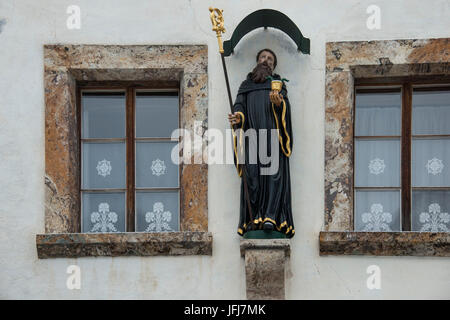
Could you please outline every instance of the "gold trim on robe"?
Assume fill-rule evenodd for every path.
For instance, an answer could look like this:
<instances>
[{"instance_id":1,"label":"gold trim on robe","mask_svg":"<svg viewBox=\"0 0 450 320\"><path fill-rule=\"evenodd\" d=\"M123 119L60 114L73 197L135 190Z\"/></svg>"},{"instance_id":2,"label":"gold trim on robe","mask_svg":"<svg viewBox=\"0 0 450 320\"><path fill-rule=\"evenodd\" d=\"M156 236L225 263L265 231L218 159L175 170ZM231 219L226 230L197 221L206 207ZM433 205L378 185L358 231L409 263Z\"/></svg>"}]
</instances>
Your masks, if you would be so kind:
<instances>
[{"instance_id":1,"label":"gold trim on robe","mask_svg":"<svg viewBox=\"0 0 450 320\"><path fill-rule=\"evenodd\" d=\"M239 166L239 158L237 152L237 137L234 131L235 130L232 130L233 136L233 147L236 159L237 164L236 165L237 171L240 178L242 175L242 167ZM239 141L241 153L242 155L243 143L243 131L245 119L245 117L244 115L241 111L235 112L241 115L241 127Z\"/></svg>"},{"instance_id":2,"label":"gold trim on robe","mask_svg":"<svg viewBox=\"0 0 450 320\"><path fill-rule=\"evenodd\" d=\"M285 221L279 225L277 225L276 221L272 220L274 219L268 218L262 219L262 217L258 218L253 221L255 225L259 225L261 229L263 224L267 221L272 222L275 226L277 231L282 232L283 227L287 227L285 231L284 231L287 236L290 232L292 235L296 232L295 231L292 226L287 226L287 221ZM247 229L248 225L244 223L243 228L238 228L238 234L243 235L244 233Z\"/></svg>"},{"instance_id":3,"label":"gold trim on robe","mask_svg":"<svg viewBox=\"0 0 450 320\"><path fill-rule=\"evenodd\" d=\"M286 141L286 150L283 143L283 139L279 131L279 125L278 118L276 112L274 108L274 104L272 102L272 108L276 123L279 140L283 154L284 153L288 158L291 154L290 141L290 137L288 133L287 133L285 117L286 111L286 104L283 98L282 102L283 106L282 115L282 123L284 131L285 134L287 138Z\"/></svg>"}]
</instances>

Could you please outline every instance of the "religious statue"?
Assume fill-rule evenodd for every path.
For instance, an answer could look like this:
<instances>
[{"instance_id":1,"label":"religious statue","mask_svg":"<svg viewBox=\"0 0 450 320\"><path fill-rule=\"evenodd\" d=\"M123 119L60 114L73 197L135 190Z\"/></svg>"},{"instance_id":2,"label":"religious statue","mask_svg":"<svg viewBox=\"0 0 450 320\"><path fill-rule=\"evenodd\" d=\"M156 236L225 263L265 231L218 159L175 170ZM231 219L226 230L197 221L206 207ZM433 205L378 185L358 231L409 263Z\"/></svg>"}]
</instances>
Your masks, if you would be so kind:
<instances>
[{"instance_id":1,"label":"religious statue","mask_svg":"<svg viewBox=\"0 0 450 320\"><path fill-rule=\"evenodd\" d=\"M244 235L247 231L262 230L270 232L277 231L289 238L293 237L295 231L292 214L291 201L291 190L289 160L292 150L293 142L291 120L291 110L284 81L278 74L273 73L277 63L277 57L271 49L262 49L256 56L257 65L247 76L240 86L233 108L233 113L228 113L228 119L231 125L240 128L244 133L251 129L255 129L257 133L262 129L266 129L266 135L256 134L257 152L256 162L252 163L249 153L252 149L246 134L243 139L234 136L235 163L237 167L239 176L242 177L240 196L240 215L238 229L238 235ZM259 147L262 142L267 148L266 155L277 154L278 168L274 174L262 174L261 168L269 166L266 161L262 161ZM276 140L277 152L271 152L271 134L277 134ZM245 158L245 165L239 165L238 150L245 150L241 163Z\"/></svg>"}]
</instances>

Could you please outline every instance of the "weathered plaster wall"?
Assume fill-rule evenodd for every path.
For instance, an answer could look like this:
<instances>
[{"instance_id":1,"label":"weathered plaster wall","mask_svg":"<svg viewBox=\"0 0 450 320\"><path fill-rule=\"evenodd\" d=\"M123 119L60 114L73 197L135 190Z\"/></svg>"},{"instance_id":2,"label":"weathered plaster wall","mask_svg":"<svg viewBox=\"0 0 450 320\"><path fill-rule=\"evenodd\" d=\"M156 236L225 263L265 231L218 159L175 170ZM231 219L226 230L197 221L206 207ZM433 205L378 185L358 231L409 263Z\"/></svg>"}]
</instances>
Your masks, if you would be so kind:
<instances>
[{"instance_id":1,"label":"weathered plaster wall","mask_svg":"<svg viewBox=\"0 0 450 320\"><path fill-rule=\"evenodd\" d=\"M245 298L244 262L239 253L239 238L236 234L239 194L234 192L240 184L233 165L213 165L209 167L208 229L213 233L213 255L202 257L141 257L58 259L37 260L35 234L44 233L44 158L44 97L43 44L208 44L208 127L227 130L228 104L216 38L211 29L208 9L211 1L190 1L168 0L162 6L160 1L105 1L7 0L0 3L0 177L1 183L0 204L0 298L81 298L210 299ZM311 39L311 56L298 54L290 40L277 30L258 31L245 36L246 42L238 45L235 56L227 61L234 95L244 75L254 66L254 56L259 48L270 47L276 51L279 59L278 72L290 80L288 87L294 115L293 122L295 143L291 159L293 202L296 235L293 239L286 282L288 299L339 298L450 298L450 261L446 258L390 257L319 257L318 236L323 227L324 215L324 165L325 43L330 41L433 38L450 37L449 1L348 1L344 3L329 0L315 1L214 1L215 6L224 9L226 29L229 33L245 15L260 8L272 8L284 12L298 25L305 36ZM67 290L66 285L66 267L74 263L81 267L82 290ZM80 5L82 19L80 31L66 29L67 7L73 4ZM366 268L373 264L379 265L382 273L382 290L368 290ZM381 9L381 30L366 29L367 6L377 4Z\"/></svg>"}]
</instances>

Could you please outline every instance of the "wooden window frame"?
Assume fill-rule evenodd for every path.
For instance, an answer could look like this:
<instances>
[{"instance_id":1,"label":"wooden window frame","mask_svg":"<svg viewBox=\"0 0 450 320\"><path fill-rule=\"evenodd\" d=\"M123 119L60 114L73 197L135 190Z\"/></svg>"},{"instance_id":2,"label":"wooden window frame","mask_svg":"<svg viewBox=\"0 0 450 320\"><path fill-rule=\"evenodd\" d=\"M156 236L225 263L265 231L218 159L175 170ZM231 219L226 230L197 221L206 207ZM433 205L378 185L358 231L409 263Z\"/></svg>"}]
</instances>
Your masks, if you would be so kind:
<instances>
[{"instance_id":1,"label":"wooden window frame","mask_svg":"<svg viewBox=\"0 0 450 320\"><path fill-rule=\"evenodd\" d=\"M411 209L412 203L412 192L419 189L440 190L450 190L450 187L436 188L438 187L430 187L426 188L420 187L414 188L411 183L412 177L412 139L415 137L425 138L434 137L446 137L450 138L450 135L412 135L412 103L414 91L446 91L450 90L450 79L436 79L432 77L423 79L414 79L406 78L382 82L378 81L376 82L364 80L355 81L353 107L353 147L357 138L400 138L400 159L401 163L400 168L400 175L401 179L400 188L400 207L401 231L412 231L412 213ZM359 93L384 93L387 92L400 92L401 98L401 136L357 136L355 131L356 117L356 95ZM356 187L355 182L355 170L353 170L353 188L354 198L352 226L352 230L355 230L355 215L356 191L375 189L380 190L384 189L389 190L393 187ZM356 152L353 151L353 163L356 164Z\"/></svg>"},{"instance_id":2,"label":"wooden window frame","mask_svg":"<svg viewBox=\"0 0 450 320\"><path fill-rule=\"evenodd\" d=\"M121 82L81 82L77 83L76 93L77 97L78 122L79 160L80 165L79 184L80 188L79 205L80 207L78 219L78 232L82 233L82 192L91 190L83 189L81 181L82 173L82 141L100 140L106 141L119 139L90 139L82 138L82 94L85 92L91 92L96 94L121 92L125 94L125 100L126 134L125 138L120 138L121 141L125 140L126 146L126 184L125 188L126 192L125 210L126 232L136 232L136 211L135 213L136 187L135 183L136 177L136 141L171 141L179 142L179 139L172 139L167 137L161 138L147 137L149 138L136 138L136 95L139 91L147 93L150 95L158 95L170 93L175 93L178 98L178 129L181 125L180 114L181 110L180 91L180 86L179 82L147 82L143 81L137 82L132 81L126 82ZM178 166L178 187L174 188L138 188L144 190L168 190L181 192L181 166ZM114 191L114 189L96 189L95 192L101 192ZM178 215L182 215L181 210L183 209L180 204Z\"/></svg>"}]
</instances>

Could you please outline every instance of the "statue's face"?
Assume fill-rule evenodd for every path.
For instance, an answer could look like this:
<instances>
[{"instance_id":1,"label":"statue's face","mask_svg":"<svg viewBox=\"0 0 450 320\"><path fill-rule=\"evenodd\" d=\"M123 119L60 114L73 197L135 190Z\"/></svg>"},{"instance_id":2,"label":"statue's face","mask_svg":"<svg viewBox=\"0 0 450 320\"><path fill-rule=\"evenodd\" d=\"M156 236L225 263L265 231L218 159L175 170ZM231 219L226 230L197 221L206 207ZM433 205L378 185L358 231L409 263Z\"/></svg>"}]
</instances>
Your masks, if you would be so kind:
<instances>
[{"instance_id":1,"label":"statue's face","mask_svg":"<svg viewBox=\"0 0 450 320\"><path fill-rule=\"evenodd\" d=\"M258 60L258 64L265 62L271 68L272 72L274 68L274 63L275 59L273 55L269 52L267 51L263 51L259 56Z\"/></svg>"}]
</instances>

